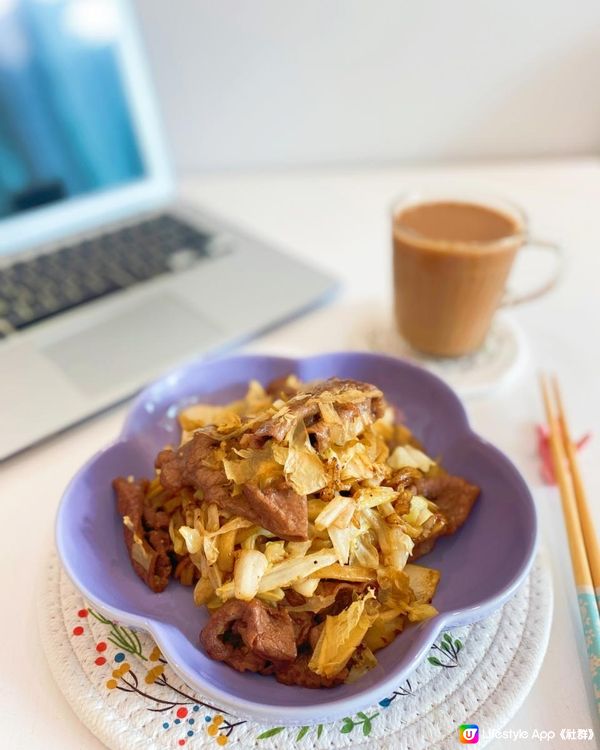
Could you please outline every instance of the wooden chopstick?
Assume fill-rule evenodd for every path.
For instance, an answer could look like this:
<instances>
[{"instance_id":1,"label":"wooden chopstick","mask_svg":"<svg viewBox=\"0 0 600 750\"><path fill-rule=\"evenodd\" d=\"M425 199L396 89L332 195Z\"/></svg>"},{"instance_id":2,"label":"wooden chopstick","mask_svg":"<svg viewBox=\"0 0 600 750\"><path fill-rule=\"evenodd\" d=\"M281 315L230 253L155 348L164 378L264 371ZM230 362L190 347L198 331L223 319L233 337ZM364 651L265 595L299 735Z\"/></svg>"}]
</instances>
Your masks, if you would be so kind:
<instances>
[{"instance_id":1,"label":"wooden chopstick","mask_svg":"<svg viewBox=\"0 0 600 750\"><path fill-rule=\"evenodd\" d=\"M557 378L553 377L552 381L554 396L558 413L558 420L574 491L576 505L582 531L587 559L589 563L590 571L597 601L600 607L600 546L591 515L579 466L575 447L566 418L563 403Z\"/></svg>"},{"instance_id":2,"label":"wooden chopstick","mask_svg":"<svg viewBox=\"0 0 600 750\"><path fill-rule=\"evenodd\" d=\"M589 665L597 710L600 716L600 615L594 590L589 560L587 556L581 522L578 514L573 481L567 469L565 449L563 443L561 427L555 415L546 378L542 375L540 379L545 410L549 428L554 469L560 492L574 576L577 590L579 609L588 656Z\"/></svg>"}]
</instances>

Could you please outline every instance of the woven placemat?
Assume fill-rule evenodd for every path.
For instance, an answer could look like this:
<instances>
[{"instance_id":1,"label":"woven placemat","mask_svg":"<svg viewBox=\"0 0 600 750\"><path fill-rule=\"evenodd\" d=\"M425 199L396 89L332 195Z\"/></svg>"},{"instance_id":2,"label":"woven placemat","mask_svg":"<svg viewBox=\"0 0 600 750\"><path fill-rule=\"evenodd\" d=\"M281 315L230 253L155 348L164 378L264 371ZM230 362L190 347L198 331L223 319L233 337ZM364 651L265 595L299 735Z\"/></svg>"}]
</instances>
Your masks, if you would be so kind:
<instances>
[{"instance_id":1,"label":"woven placemat","mask_svg":"<svg viewBox=\"0 0 600 750\"><path fill-rule=\"evenodd\" d=\"M290 728L260 725L231 715L208 703L179 679L163 658L150 636L110 622L88 606L53 556L49 563L46 585L39 598L39 622L42 641L55 679L78 717L111 750L188 750L223 747L276 749L373 748L420 750L457 748L459 725L469 723L478 724L481 730L480 747L486 744L485 735L501 728L519 708L537 676L547 645L552 613L552 588L548 568L538 560L525 584L503 608L483 621L445 634L434 644L426 660L389 696L359 713L330 724Z\"/></svg>"}]
</instances>

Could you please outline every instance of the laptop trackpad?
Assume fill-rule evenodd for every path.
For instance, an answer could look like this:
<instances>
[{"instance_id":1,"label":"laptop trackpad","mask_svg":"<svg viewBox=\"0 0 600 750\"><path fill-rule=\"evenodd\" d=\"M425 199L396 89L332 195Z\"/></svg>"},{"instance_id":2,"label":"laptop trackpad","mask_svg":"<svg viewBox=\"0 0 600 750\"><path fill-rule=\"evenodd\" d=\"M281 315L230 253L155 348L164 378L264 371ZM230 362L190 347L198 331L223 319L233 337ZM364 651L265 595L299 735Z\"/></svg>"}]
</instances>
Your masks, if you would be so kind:
<instances>
[{"instance_id":1,"label":"laptop trackpad","mask_svg":"<svg viewBox=\"0 0 600 750\"><path fill-rule=\"evenodd\" d=\"M201 352L221 338L219 330L213 323L166 294L161 294L147 299L130 309L119 312L110 318L44 348L43 352L55 363L80 390L91 396L111 390L114 385L122 386L130 381L135 389L143 382L185 358Z\"/></svg>"}]
</instances>

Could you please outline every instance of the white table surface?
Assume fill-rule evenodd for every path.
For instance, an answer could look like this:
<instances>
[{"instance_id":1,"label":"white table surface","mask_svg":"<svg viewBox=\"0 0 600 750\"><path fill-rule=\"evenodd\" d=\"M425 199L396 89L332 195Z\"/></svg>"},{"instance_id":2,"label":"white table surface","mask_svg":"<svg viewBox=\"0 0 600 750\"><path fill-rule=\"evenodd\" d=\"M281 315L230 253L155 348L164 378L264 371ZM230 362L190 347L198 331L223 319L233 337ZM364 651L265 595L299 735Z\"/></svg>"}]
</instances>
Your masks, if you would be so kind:
<instances>
[{"instance_id":1,"label":"white table surface","mask_svg":"<svg viewBox=\"0 0 600 750\"><path fill-rule=\"evenodd\" d=\"M555 610L549 649L534 689L507 727L516 730L590 728L600 737L600 727L595 716L557 491L544 487L539 480L533 426L542 416L534 375L537 368L555 369L560 374L574 431L596 430L596 437L581 459L597 525L600 529L600 466L596 455L600 412L598 325L600 308L600 160L582 159L565 161L541 161L424 169L400 168L317 170L188 178L182 186L182 194L280 244L283 248L338 273L345 285L333 304L266 335L246 348L264 351L321 351L347 347L361 312L370 304L380 304L390 297L388 206L396 194L415 186L473 185L510 197L528 210L535 233L563 242L568 258L568 272L562 286L542 300L520 308L513 313L527 335L533 365L511 387L495 395L467 402L473 426L512 458L533 488L543 536L554 578ZM0 497L3 529L0 575L3 606L0 622L0 746L9 750L55 750L98 749L102 746L77 719L53 681L41 649L36 622L36 589L44 580L46 559L53 543L53 520L61 492L76 469L97 449L117 435L126 409L120 406L0 466ZM538 271L524 264L518 269L527 283ZM492 749L514 745L509 740L495 740ZM516 744L522 747L538 746L533 741ZM563 747L559 739L544 746Z\"/></svg>"}]
</instances>

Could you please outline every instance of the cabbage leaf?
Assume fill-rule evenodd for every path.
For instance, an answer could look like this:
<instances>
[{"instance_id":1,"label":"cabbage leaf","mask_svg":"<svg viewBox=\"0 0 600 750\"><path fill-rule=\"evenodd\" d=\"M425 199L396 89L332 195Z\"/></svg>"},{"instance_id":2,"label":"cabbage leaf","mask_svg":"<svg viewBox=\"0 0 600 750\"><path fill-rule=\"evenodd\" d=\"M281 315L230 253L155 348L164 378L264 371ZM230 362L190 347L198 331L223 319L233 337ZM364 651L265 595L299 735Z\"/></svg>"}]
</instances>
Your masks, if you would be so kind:
<instances>
[{"instance_id":1,"label":"cabbage leaf","mask_svg":"<svg viewBox=\"0 0 600 750\"><path fill-rule=\"evenodd\" d=\"M379 606L373 591L369 590L366 596L354 602L346 609L337 615L327 617L311 658L308 665L311 670L324 677L331 678L338 674L345 666L363 639L366 633L378 616Z\"/></svg>"}]
</instances>

